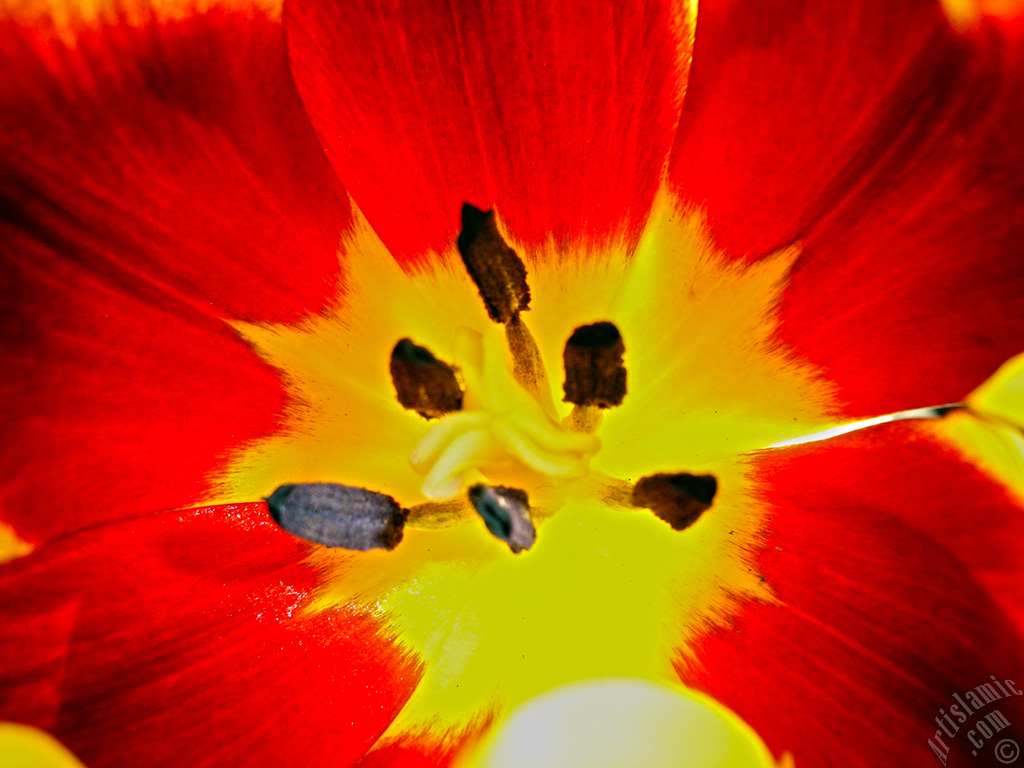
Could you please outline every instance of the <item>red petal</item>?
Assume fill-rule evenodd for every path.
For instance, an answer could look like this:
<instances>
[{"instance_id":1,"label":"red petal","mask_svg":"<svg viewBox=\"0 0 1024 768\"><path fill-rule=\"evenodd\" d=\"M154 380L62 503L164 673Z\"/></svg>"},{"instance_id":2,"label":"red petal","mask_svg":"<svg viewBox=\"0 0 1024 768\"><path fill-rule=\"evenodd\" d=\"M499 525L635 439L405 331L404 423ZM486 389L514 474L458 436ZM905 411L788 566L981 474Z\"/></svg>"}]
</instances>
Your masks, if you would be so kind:
<instances>
[{"instance_id":1,"label":"red petal","mask_svg":"<svg viewBox=\"0 0 1024 768\"><path fill-rule=\"evenodd\" d=\"M188 300L203 311L259 320L286 320L316 311L336 297L338 229L349 214L296 94L287 65L281 25L256 10L214 10L180 20L159 21L120 6L107 23L77 24L69 31L44 19L3 20L0 35L4 40L0 66L6 74L0 97L0 187L7 224L68 258L105 275L116 275L127 291Z\"/></svg>"},{"instance_id":2,"label":"red petal","mask_svg":"<svg viewBox=\"0 0 1024 768\"><path fill-rule=\"evenodd\" d=\"M460 207L465 200L481 208L497 205L509 230L527 246L585 237L592 242L618 235L624 224L632 235L644 224L676 124L688 53L685 25L672 20L684 14L661 0L636 8L576 1L552 7L539 2L489 3L484 8L456 3L402 5L397 2L348 4L342 14L334 2L300 0L287 6L289 45L297 84L337 173L391 252L407 258L451 247L458 231Z\"/></svg>"},{"instance_id":3,"label":"red petal","mask_svg":"<svg viewBox=\"0 0 1024 768\"><path fill-rule=\"evenodd\" d=\"M958 401L1019 349L1024 332L1024 273L1018 247L1024 233L1024 152L1017 133L1024 118L1024 63L1018 31L986 24L968 38L952 32L937 2L903 2L881 5L808 3L806 8L744 2L702 6L690 85L670 168L681 196L706 209L717 242L738 257L755 257L797 240L804 246L784 299L782 338L834 382L847 415L858 416Z\"/></svg>"},{"instance_id":4,"label":"red petal","mask_svg":"<svg viewBox=\"0 0 1024 768\"><path fill-rule=\"evenodd\" d=\"M907 0L883 4L729 0L701 3L692 70L679 130L670 161L670 175L685 200L707 207L711 229L721 246L738 257L764 254L796 240L817 216L858 180L864 164L874 163L900 133L926 93L947 81L950 73L941 66L954 47L938 2Z\"/></svg>"},{"instance_id":5,"label":"red petal","mask_svg":"<svg viewBox=\"0 0 1024 768\"><path fill-rule=\"evenodd\" d=\"M43 20L4 22L2 68L7 74L0 100L0 196L5 198L0 224L4 266L0 286L5 309L0 325L5 429L18 440L6 440L0 454L4 483L0 517L14 524L20 537L38 541L78 527L137 514L194 505L206 493L206 478L232 450L275 429L285 399L277 374L253 355L219 317L231 315L264 320L287 320L317 310L336 296L338 223L337 190L290 80L280 25L257 12L215 10L180 21L130 23L127 18L77 27L72 47Z\"/></svg>"},{"instance_id":6,"label":"red petal","mask_svg":"<svg viewBox=\"0 0 1024 768\"><path fill-rule=\"evenodd\" d=\"M1024 264L1019 251L1024 235L1024 146L1019 137L1024 119L1024 45L1011 45L989 31L988 43L954 83L947 84L949 101L932 105L931 124L907 129L919 135L878 167L829 219L820 223L806 238L805 251L786 290L780 334L797 352L823 368L852 416L871 415L912 407L960 401L1024 346Z\"/></svg>"},{"instance_id":7,"label":"red petal","mask_svg":"<svg viewBox=\"0 0 1024 768\"><path fill-rule=\"evenodd\" d=\"M1 354L7 375L0 384L4 405L3 430L18 438L5 440L0 448L0 470L4 479L0 518L12 523L21 538L36 542L89 525L162 509L188 507L206 493L207 477L234 448L274 431L285 399L278 376L221 322L169 297L128 288L120 279L68 261L60 254L17 234L13 242L21 257L13 283L16 289Z\"/></svg>"},{"instance_id":8,"label":"red petal","mask_svg":"<svg viewBox=\"0 0 1024 768\"><path fill-rule=\"evenodd\" d=\"M0 568L0 659L0 718L26 722L52 732L89 766L291 766L348 765L357 760L384 730L410 693L418 672L380 632L377 622L341 608L309 616L303 612L318 579L301 563L307 546L270 524L262 503L157 515L85 531Z\"/></svg>"},{"instance_id":9,"label":"red petal","mask_svg":"<svg viewBox=\"0 0 1024 768\"><path fill-rule=\"evenodd\" d=\"M422 743L413 741L402 741L388 744L367 754L358 764L358 768L435 768L449 766L461 744L442 745L426 741Z\"/></svg>"},{"instance_id":10,"label":"red petal","mask_svg":"<svg viewBox=\"0 0 1024 768\"><path fill-rule=\"evenodd\" d=\"M773 604L748 604L734 626L706 638L697 649L697 666L681 670L685 679L732 707L756 729L774 751L792 750L797 765L831 765L841 753L843 766L928 765L934 758L927 742L934 738L941 707L948 714L955 695L991 681L989 675L1022 683L1021 627L1012 626L983 587L989 571L1012 569L1014 590L999 597L1019 602L1024 582L1024 535L1018 526L1022 510L1003 489L969 468L952 451L907 425L893 425L831 441L765 453L756 459L763 499L775 509L756 565L777 598ZM974 715L955 738L941 735L957 756L948 765L990 765L995 740L975 759L966 732L979 717ZM999 737L1024 736L1024 698L1010 696L978 715L999 709L1014 725Z\"/></svg>"}]
</instances>

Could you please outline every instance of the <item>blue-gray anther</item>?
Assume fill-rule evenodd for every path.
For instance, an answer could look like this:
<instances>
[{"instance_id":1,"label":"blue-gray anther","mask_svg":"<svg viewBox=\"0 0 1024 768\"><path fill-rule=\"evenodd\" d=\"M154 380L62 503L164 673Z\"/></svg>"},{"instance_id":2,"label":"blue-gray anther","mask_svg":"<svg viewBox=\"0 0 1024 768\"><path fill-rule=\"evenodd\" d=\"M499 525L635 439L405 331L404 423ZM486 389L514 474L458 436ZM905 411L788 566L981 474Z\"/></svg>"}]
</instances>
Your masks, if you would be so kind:
<instances>
[{"instance_id":1,"label":"blue-gray anther","mask_svg":"<svg viewBox=\"0 0 1024 768\"><path fill-rule=\"evenodd\" d=\"M378 548L391 550L401 541L407 512L390 496L360 488L331 483L307 483L281 486L266 500L271 516L282 529L304 540L330 547L364 551Z\"/></svg>"},{"instance_id":2,"label":"blue-gray anther","mask_svg":"<svg viewBox=\"0 0 1024 768\"><path fill-rule=\"evenodd\" d=\"M527 495L523 490L478 484L471 487L468 492L469 498L473 506L483 519L489 531L496 537L506 542L513 553L532 548L536 538L536 531L529 513L529 505Z\"/></svg>"}]
</instances>

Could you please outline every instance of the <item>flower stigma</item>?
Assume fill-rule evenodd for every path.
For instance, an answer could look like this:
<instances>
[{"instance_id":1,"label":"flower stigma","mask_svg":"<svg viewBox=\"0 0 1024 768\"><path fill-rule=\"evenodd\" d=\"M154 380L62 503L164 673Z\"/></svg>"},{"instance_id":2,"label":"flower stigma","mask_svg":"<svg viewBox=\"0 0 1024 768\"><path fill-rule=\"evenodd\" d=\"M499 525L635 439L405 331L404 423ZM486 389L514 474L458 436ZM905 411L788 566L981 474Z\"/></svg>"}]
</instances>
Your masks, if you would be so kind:
<instances>
[{"instance_id":1,"label":"flower stigma","mask_svg":"<svg viewBox=\"0 0 1024 768\"><path fill-rule=\"evenodd\" d=\"M601 445L595 436L565 428L550 417L539 401L515 380L504 359L504 352L493 341L486 343L480 333L460 327L455 344L455 364L466 382L465 403L462 412L445 416L426 433L409 458L413 468L425 476L421 489L428 499L443 499L455 495L476 473L491 479L505 477L534 491L544 485L581 479L588 474L590 460Z\"/></svg>"}]
</instances>

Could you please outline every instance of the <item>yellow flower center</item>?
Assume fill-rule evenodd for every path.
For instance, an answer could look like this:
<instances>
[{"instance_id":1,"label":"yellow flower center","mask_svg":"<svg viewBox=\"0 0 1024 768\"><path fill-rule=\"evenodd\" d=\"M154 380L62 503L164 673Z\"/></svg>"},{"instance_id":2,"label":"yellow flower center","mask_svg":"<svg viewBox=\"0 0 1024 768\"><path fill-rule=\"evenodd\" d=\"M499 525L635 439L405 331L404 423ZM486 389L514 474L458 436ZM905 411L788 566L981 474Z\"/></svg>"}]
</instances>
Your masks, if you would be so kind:
<instances>
[{"instance_id":1,"label":"yellow flower center","mask_svg":"<svg viewBox=\"0 0 1024 768\"><path fill-rule=\"evenodd\" d=\"M663 194L637 247L611 244L589 253L567 253L554 243L543 253L522 252L529 274L530 308L522 313L549 373L576 327L605 320L615 324L625 342L629 387L621 406L605 411L597 433L543 381L528 392L507 345L511 334L490 317L454 251L417 275L403 272L364 223L343 241L345 286L335 309L292 325L234 323L235 330L270 364L279 369L292 397L280 432L240 450L216 479L208 504L268 497L281 484L332 482L389 493L406 509L430 508L480 480L525 489L538 526L535 546L516 555L474 514L456 516L456 523L411 515L402 542L392 551L353 552L311 546L309 562L323 574L322 586L308 611L325 611L344 604L374 614L400 648L422 662L423 678L383 740L419 733L437 739L500 715L558 685L611 675L670 682L691 663L691 639L728 622L740 601L776 599L757 569L757 554L770 511L759 502L743 453L832 426L830 392L815 371L780 348L775 335L774 305L797 251L791 249L742 267L715 252L698 213L687 212ZM463 409L430 422L399 404L388 365L388 352L407 337L458 369L464 391ZM655 473L680 471L713 474L720 484L713 508L682 533L651 514L615 502L615 482L632 484Z\"/></svg>"}]
</instances>

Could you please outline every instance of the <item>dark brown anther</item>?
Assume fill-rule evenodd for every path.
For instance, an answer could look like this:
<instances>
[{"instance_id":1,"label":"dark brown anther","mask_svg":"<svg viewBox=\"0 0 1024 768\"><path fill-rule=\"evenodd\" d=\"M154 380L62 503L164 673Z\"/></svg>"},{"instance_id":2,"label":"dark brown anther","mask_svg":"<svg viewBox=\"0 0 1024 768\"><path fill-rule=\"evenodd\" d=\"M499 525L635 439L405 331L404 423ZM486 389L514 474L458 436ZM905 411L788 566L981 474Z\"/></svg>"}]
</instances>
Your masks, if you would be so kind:
<instances>
[{"instance_id":1,"label":"dark brown anther","mask_svg":"<svg viewBox=\"0 0 1024 768\"><path fill-rule=\"evenodd\" d=\"M462 230L457 241L457 246L469 275L476 285L492 320L504 324L517 317L520 312L529 308L530 293L526 278L526 270L522 261L516 253L503 239L498 230L494 211L482 211L467 203L462 207Z\"/></svg>"},{"instance_id":2,"label":"dark brown anther","mask_svg":"<svg viewBox=\"0 0 1024 768\"><path fill-rule=\"evenodd\" d=\"M581 406L596 406L600 408L608 408L620 405L625 396L627 376L623 362L624 346L621 335L615 325L609 322L599 322L577 328L566 342L563 355L565 371L564 401Z\"/></svg>"},{"instance_id":3,"label":"dark brown anther","mask_svg":"<svg viewBox=\"0 0 1024 768\"><path fill-rule=\"evenodd\" d=\"M670 474L660 473L640 479L636 484L632 496L632 505L649 509L676 530L684 530L692 525L711 506L717 491L717 479L710 475L693 475L684 473Z\"/></svg>"},{"instance_id":4,"label":"dark brown anther","mask_svg":"<svg viewBox=\"0 0 1024 768\"><path fill-rule=\"evenodd\" d=\"M506 542L513 554L531 548L536 541L536 531L529 513L528 495L522 490L511 488L478 484L471 487L468 492L469 498L475 509L483 519L489 531L496 537Z\"/></svg>"},{"instance_id":5,"label":"dark brown anther","mask_svg":"<svg viewBox=\"0 0 1024 768\"><path fill-rule=\"evenodd\" d=\"M431 352L407 339L401 339L391 353L390 372L399 402L404 408L415 411L425 418L437 418L447 413L461 410L463 394L452 367L434 357Z\"/></svg>"},{"instance_id":6,"label":"dark brown anther","mask_svg":"<svg viewBox=\"0 0 1024 768\"><path fill-rule=\"evenodd\" d=\"M266 501L272 518L284 530L307 541L332 547L363 551L378 548L391 550L401 541L407 514L391 496L360 488L331 483L309 483L280 486Z\"/></svg>"}]
</instances>

